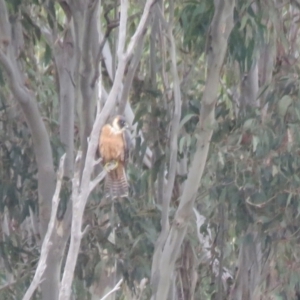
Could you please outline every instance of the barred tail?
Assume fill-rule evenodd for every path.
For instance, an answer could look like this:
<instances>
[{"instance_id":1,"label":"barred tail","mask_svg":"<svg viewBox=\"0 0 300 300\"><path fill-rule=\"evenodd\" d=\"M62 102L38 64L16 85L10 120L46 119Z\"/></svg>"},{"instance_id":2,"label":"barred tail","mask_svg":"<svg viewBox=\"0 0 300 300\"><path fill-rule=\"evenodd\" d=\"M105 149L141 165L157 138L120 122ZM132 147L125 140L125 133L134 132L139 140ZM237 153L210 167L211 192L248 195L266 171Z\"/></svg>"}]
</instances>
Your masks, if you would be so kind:
<instances>
[{"instance_id":1,"label":"barred tail","mask_svg":"<svg viewBox=\"0 0 300 300\"><path fill-rule=\"evenodd\" d=\"M109 195L113 198L123 197L127 197L128 195L128 183L125 171L124 166L123 164L119 164L116 169L111 171L107 173L105 181L105 193Z\"/></svg>"}]
</instances>

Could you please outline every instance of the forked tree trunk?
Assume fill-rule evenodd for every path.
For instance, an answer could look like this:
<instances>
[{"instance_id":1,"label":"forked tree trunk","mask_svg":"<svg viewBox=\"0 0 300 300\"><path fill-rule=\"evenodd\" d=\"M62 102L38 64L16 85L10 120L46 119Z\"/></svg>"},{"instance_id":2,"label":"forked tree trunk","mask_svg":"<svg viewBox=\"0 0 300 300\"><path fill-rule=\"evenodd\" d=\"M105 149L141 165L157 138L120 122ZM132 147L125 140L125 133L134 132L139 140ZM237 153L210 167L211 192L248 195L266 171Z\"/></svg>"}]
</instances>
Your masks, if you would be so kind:
<instances>
[{"instance_id":1,"label":"forked tree trunk","mask_svg":"<svg viewBox=\"0 0 300 300\"><path fill-rule=\"evenodd\" d=\"M152 274L151 281L153 289L152 300L164 300L168 298L171 282L174 276L175 263L178 257L187 230L188 222L193 212L194 203L206 162L215 119L215 106L217 99L220 73L227 47L227 41L233 27L233 11L235 4L235 0L223 0L225 1L214 0L215 9L214 16L211 24L208 39L209 44L207 56L207 64L208 70L206 83L201 104L201 109L200 120L196 130L198 137L196 152L192 161L179 206L170 229L162 224L163 227L162 232L156 244L152 267ZM173 75L174 87L177 83ZM165 202L170 200L164 197ZM172 64L176 63L172 59ZM166 214L163 210L162 214Z\"/></svg>"}]
</instances>

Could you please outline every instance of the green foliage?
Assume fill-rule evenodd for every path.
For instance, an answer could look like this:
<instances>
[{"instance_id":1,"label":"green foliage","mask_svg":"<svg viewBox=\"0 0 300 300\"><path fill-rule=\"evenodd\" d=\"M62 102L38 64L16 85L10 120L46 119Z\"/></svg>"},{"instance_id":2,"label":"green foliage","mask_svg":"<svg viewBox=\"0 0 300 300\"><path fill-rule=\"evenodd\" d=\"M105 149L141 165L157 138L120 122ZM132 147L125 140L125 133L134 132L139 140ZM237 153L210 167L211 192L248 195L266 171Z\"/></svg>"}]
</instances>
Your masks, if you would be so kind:
<instances>
[{"instance_id":1,"label":"green foliage","mask_svg":"<svg viewBox=\"0 0 300 300\"><path fill-rule=\"evenodd\" d=\"M228 43L228 49L229 55L238 61L241 72L247 71L251 68L253 60L258 59L258 50L265 40L265 36L268 31L266 27L262 18L261 10L257 7L257 13L254 12L253 9L252 1L247 1L246 3L240 2L235 15L235 21L236 25L233 29Z\"/></svg>"},{"instance_id":2,"label":"green foliage","mask_svg":"<svg viewBox=\"0 0 300 300\"><path fill-rule=\"evenodd\" d=\"M212 235L212 239L217 241L220 234L222 221L218 212L221 203L225 211L224 266L233 272L238 263L238 255L242 241L254 242L246 234L250 225L260 230L264 253L271 261L278 285L274 290L264 281L260 287L263 292L278 299L293 299L293 293L299 282L300 274L297 260L299 244L298 222L300 213L299 188L300 183L299 130L300 117L299 84L300 71L297 65L277 66L271 83L261 89L260 97L265 96L262 107L249 109L245 115L236 114L234 96L228 91L241 83L242 74L250 69L254 60L258 58L258 48L274 34L285 50L289 46L280 23L282 17L289 10L284 5L279 11L255 0L256 10L252 1L239 1L235 13L235 26L230 38L226 63L223 68L220 80L222 85L216 107L216 127L211 141L209 157L197 199L197 208L206 219L200 230L201 235ZM103 198L103 183L99 186L90 198L85 213L85 225L90 225L90 229L83 239L76 269L74 290L79 299L88 299L90 295L87 289L98 281L103 270L108 270L115 265L115 261L129 288L137 293L138 287L143 278L150 278L154 246L159 233L162 205L159 190L164 183L170 154L169 137L173 108L173 96L165 82L172 81L169 53L155 53L155 80L151 79L149 64L149 40L147 35L145 47L129 100L135 114L134 123L143 133L144 139L137 135L128 171L131 189L129 198L119 202L112 203ZM11 98L5 77L0 68L0 215L2 224L0 246L1 267L0 284L5 286L8 274L13 275L16 280L13 285L0 291L1 299L20 299L29 284L39 256L38 239L32 232L32 220L31 212L38 213L37 172L30 133L18 106ZM181 88L183 102L178 141L178 160L186 160L189 165L194 153L198 135L196 131L206 77L205 49L210 32L209 27L214 11L213 0L175 2L174 17L178 67L182 81ZM59 139L59 107L57 81L51 45L47 44L42 34L41 26L55 27L63 36L65 13L57 3L45 8L37 1L6 1L10 14L21 13L25 45L17 60L24 70L26 86L34 92L51 140L54 160L56 167L64 148ZM191 223L187 239L195 259L194 265L198 275L195 299L214 299L217 290L216 277L209 263L204 261L195 226ZM179 191L188 174L184 173L176 177L169 215L171 222L180 198ZM140 12L140 6L130 5L128 30L131 34L136 28ZM148 146L153 152L151 170L142 164ZM110 19L115 18L114 1L102 4ZM212 261L220 259L220 249L216 242L211 245ZM176 271L186 273L188 268L178 262ZM151 299L149 283L143 295L144 299ZM69 199L70 191L64 190L60 196ZM164 3L165 9L168 18L168 3ZM121 291L117 299L125 299ZM167 75L162 77L162 65ZM112 34L108 41L115 41ZM79 139L77 129L75 139Z\"/></svg>"},{"instance_id":3,"label":"green foliage","mask_svg":"<svg viewBox=\"0 0 300 300\"><path fill-rule=\"evenodd\" d=\"M190 51L194 50L199 58L199 54L205 51L206 40L209 27L213 14L214 10L213 1L185 1L182 10L178 13L179 23L183 32L183 46L187 48Z\"/></svg>"},{"instance_id":4,"label":"green foliage","mask_svg":"<svg viewBox=\"0 0 300 300\"><path fill-rule=\"evenodd\" d=\"M1 138L0 147L1 160L0 167L0 209L1 221L3 225L1 232L3 236L0 242L0 250L2 262L4 263L4 268L1 272L0 284L5 286L6 282L5 274L12 274L16 279L12 286L0 292L3 299L22 298L23 293L31 279L30 275L31 271L35 266L35 262L38 255L38 250L31 232L24 228L25 224L29 221L30 211L37 212L38 208L37 203L37 184L35 176L36 172L36 164L32 155L31 145L30 140L26 139L29 131L19 122L9 120L7 112L5 108L1 114L1 123L5 129L0 131ZM32 239L27 237L32 235Z\"/></svg>"}]
</instances>

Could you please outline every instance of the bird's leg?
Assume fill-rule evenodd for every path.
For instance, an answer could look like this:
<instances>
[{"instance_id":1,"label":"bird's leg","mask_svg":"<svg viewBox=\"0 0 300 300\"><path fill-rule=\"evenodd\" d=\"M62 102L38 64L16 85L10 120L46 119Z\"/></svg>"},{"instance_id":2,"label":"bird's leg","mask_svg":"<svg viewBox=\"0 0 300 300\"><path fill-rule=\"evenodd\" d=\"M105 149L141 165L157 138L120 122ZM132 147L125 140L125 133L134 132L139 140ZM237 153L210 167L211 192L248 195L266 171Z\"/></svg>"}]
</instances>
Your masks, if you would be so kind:
<instances>
[{"instance_id":1,"label":"bird's leg","mask_svg":"<svg viewBox=\"0 0 300 300\"><path fill-rule=\"evenodd\" d=\"M108 172L109 172L116 169L118 166L118 161L114 160L111 161L106 163L104 167L104 169Z\"/></svg>"}]
</instances>

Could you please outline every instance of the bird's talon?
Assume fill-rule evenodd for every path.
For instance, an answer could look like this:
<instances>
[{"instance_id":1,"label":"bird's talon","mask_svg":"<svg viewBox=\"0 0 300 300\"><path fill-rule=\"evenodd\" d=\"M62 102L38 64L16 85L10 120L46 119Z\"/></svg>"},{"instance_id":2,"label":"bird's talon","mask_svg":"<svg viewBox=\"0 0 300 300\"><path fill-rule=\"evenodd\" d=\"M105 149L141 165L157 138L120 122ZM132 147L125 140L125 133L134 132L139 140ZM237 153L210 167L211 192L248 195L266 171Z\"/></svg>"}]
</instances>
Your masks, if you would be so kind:
<instances>
[{"instance_id":1,"label":"bird's talon","mask_svg":"<svg viewBox=\"0 0 300 300\"><path fill-rule=\"evenodd\" d=\"M116 169L118 166L118 161L114 161L116 160L109 162L105 164L104 169L108 172L109 172Z\"/></svg>"}]
</instances>

